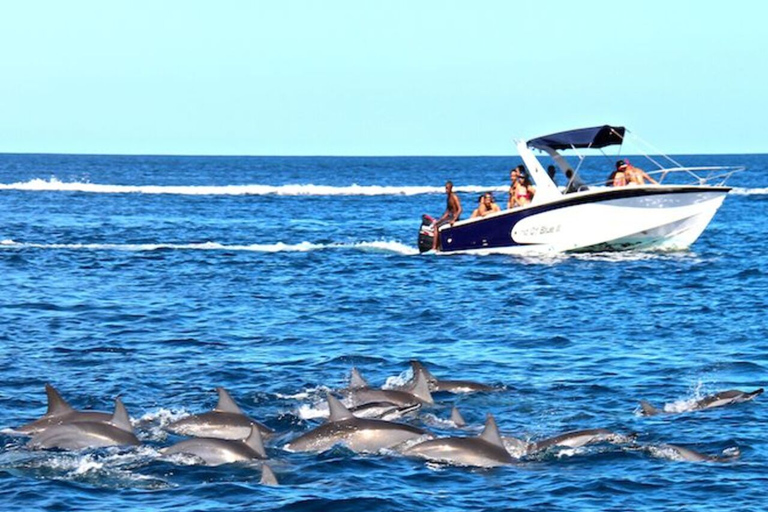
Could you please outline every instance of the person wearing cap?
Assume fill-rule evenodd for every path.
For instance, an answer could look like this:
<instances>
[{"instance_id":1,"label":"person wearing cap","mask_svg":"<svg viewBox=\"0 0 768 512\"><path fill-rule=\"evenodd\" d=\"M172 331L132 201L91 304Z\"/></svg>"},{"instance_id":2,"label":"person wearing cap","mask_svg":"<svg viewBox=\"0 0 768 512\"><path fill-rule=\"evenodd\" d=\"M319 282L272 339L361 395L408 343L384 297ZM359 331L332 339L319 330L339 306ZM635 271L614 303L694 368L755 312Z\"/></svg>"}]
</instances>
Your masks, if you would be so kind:
<instances>
[{"instance_id":1,"label":"person wearing cap","mask_svg":"<svg viewBox=\"0 0 768 512\"><path fill-rule=\"evenodd\" d=\"M627 163L623 160L618 160L616 163L616 168L611 174L606 182L606 186L611 186L615 187L626 186L628 182L627 177Z\"/></svg>"}]
</instances>

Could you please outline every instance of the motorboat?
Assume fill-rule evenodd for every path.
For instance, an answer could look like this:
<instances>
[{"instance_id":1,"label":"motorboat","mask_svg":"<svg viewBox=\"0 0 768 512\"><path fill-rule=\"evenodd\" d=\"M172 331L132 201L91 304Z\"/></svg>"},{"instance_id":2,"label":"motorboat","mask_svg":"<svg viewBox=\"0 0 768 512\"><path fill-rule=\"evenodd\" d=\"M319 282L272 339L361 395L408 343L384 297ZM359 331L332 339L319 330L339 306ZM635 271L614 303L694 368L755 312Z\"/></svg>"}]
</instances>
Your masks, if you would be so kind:
<instances>
[{"instance_id":1,"label":"motorboat","mask_svg":"<svg viewBox=\"0 0 768 512\"><path fill-rule=\"evenodd\" d=\"M529 204L443 225L436 229L434 219L423 215L419 236L419 251L432 251L434 235L438 237L437 253L471 253L586 252L640 250L684 250L696 241L710 222L730 190L725 184L728 178L744 167L689 167L680 164L670 157L644 154L656 169L643 174L653 177L652 182L644 179L642 185L611 186L604 181L587 185L580 172L587 150L600 150L614 164L603 148L618 146L620 150L630 133L625 127L605 125L562 132L526 140L516 140L515 144L535 188L535 193ZM569 180L565 186L558 187L534 151L544 154ZM564 154L573 151L578 158L578 164L573 167Z\"/></svg>"}]
</instances>

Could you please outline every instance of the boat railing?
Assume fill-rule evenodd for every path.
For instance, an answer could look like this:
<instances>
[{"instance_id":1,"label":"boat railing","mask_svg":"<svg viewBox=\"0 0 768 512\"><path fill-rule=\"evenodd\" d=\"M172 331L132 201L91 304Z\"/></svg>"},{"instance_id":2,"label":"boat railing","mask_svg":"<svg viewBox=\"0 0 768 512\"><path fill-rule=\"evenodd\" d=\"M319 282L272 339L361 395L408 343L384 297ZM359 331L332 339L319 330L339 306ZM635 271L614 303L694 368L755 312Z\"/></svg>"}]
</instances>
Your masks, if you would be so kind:
<instances>
[{"instance_id":1,"label":"boat railing","mask_svg":"<svg viewBox=\"0 0 768 512\"><path fill-rule=\"evenodd\" d=\"M723 186L733 174L746 170L744 166L702 166L698 167L686 166L677 167L664 168L653 171L648 171L647 174L655 179L659 184L670 185L700 185ZM597 182L586 183L588 188L603 187L608 184L604 180Z\"/></svg>"},{"instance_id":2,"label":"boat railing","mask_svg":"<svg viewBox=\"0 0 768 512\"><path fill-rule=\"evenodd\" d=\"M708 185L723 186L730 177L735 173L746 170L744 166L701 166L699 167L680 167L666 168L649 173L649 175L659 175L657 181L662 185L669 175L687 175L696 185Z\"/></svg>"}]
</instances>

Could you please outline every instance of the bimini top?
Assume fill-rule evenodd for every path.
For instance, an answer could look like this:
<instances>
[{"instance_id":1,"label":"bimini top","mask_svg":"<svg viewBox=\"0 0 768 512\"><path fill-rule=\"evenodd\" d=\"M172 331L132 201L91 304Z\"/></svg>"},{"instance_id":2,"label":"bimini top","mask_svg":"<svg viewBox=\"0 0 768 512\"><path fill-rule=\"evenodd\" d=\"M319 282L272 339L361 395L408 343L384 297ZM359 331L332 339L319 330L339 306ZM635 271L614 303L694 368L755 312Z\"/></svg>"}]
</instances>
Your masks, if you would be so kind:
<instances>
[{"instance_id":1,"label":"bimini top","mask_svg":"<svg viewBox=\"0 0 768 512\"><path fill-rule=\"evenodd\" d=\"M620 145L623 141L625 131L624 127L604 125L598 127L586 128L562 132L544 136L529 140L527 144L529 147L539 149L549 148L557 150L579 148L601 148L612 145Z\"/></svg>"}]
</instances>

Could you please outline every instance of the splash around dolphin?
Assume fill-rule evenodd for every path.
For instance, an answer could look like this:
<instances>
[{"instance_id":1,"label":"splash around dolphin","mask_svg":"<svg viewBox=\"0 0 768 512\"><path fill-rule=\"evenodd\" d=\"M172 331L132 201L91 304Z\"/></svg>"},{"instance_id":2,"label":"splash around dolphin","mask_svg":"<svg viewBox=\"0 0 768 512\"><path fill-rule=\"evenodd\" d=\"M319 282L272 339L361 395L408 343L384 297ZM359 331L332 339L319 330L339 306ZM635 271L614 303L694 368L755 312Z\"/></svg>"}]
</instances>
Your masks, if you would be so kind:
<instances>
[{"instance_id":1,"label":"splash around dolphin","mask_svg":"<svg viewBox=\"0 0 768 512\"><path fill-rule=\"evenodd\" d=\"M127 412L119 396L115 401L115 410L108 422L82 421L52 425L34 435L27 444L29 448L40 449L78 450L116 446L137 446L141 444L135 435Z\"/></svg>"},{"instance_id":2,"label":"splash around dolphin","mask_svg":"<svg viewBox=\"0 0 768 512\"><path fill-rule=\"evenodd\" d=\"M51 385L46 383L45 387L47 398L47 410L44 416L34 421L13 430L17 433L27 435L33 435L42 431L52 426L71 423L84 422L91 422L104 423L108 422L112 419L113 414L105 412L95 411L78 411L73 408L63 399L58 391Z\"/></svg>"},{"instance_id":3,"label":"splash around dolphin","mask_svg":"<svg viewBox=\"0 0 768 512\"><path fill-rule=\"evenodd\" d=\"M404 455L420 457L433 461L465 466L490 468L513 464L515 460L506 449L493 416L488 414L483 432L477 437L472 438L458 437L451 437L428 440L410 447L403 451Z\"/></svg>"},{"instance_id":4,"label":"splash around dolphin","mask_svg":"<svg viewBox=\"0 0 768 512\"><path fill-rule=\"evenodd\" d=\"M231 440L241 440L247 438L250 434L252 426L258 428L263 436L268 436L274 433L271 429L245 415L229 394L223 387L217 388L218 402L213 410L205 413L188 416L165 426L166 430L179 435L208 438L213 438Z\"/></svg>"},{"instance_id":5,"label":"splash around dolphin","mask_svg":"<svg viewBox=\"0 0 768 512\"><path fill-rule=\"evenodd\" d=\"M410 425L381 420L357 418L335 397L328 392L327 397L330 412L328 421L322 425L296 438L285 446L286 450L296 452L323 452L337 445L343 445L356 452L374 453L384 449L394 448L408 441L431 435L424 430Z\"/></svg>"},{"instance_id":6,"label":"splash around dolphin","mask_svg":"<svg viewBox=\"0 0 768 512\"><path fill-rule=\"evenodd\" d=\"M751 392L745 392L738 390L729 390L706 396L696 401L684 410L678 412L689 412L709 409L751 401L764 392L764 388L759 388ZM660 414L670 414L667 410L657 408L647 401L640 400L641 414L645 416L652 416Z\"/></svg>"},{"instance_id":7,"label":"splash around dolphin","mask_svg":"<svg viewBox=\"0 0 768 512\"><path fill-rule=\"evenodd\" d=\"M204 465L214 466L257 459L268 459L259 428L253 425L247 438L240 440L229 440L213 438L195 438L182 441L160 451L163 455L184 454L191 455L201 460Z\"/></svg>"}]
</instances>

